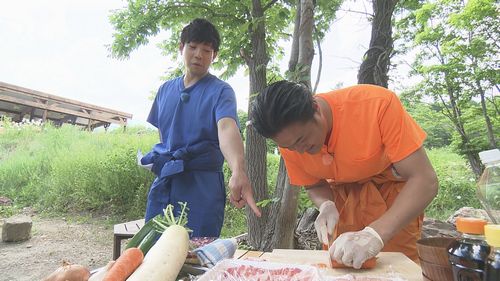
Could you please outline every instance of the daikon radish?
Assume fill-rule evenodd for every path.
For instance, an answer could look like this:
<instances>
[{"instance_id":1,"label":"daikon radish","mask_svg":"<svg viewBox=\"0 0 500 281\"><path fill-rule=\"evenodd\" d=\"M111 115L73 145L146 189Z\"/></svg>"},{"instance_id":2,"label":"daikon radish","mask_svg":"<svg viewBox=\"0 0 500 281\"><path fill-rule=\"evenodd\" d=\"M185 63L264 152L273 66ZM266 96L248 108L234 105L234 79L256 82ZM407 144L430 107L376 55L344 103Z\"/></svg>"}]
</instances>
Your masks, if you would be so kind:
<instances>
[{"instance_id":1,"label":"daikon radish","mask_svg":"<svg viewBox=\"0 0 500 281\"><path fill-rule=\"evenodd\" d=\"M177 220L173 215L173 207L170 205L164 210L165 216L171 223L163 232L159 239L146 255L142 263L126 281L175 281L186 259L189 248L189 238L188 231L183 225L187 222L185 213L186 205L181 205L183 206L180 217Z\"/></svg>"}]
</instances>

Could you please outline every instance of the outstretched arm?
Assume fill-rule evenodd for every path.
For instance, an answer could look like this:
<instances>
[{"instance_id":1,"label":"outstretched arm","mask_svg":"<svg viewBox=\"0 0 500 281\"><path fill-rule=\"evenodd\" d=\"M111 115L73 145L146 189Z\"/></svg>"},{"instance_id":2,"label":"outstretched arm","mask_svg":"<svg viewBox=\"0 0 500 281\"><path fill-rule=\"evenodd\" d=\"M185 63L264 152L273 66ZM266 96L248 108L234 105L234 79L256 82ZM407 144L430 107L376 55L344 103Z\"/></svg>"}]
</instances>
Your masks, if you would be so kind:
<instances>
[{"instance_id":1,"label":"outstretched arm","mask_svg":"<svg viewBox=\"0 0 500 281\"><path fill-rule=\"evenodd\" d=\"M217 124L218 128L218 137L221 150L225 158L232 173L229 183L230 195L230 201L235 207L240 208L247 204L259 218L261 213L254 200L252 187L248 178L245 166L243 144L235 119L226 117L220 119Z\"/></svg>"},{"instance_id":2,"label":"outstretched arm","mask_svg":"<svg viewBox=\"0 0 500 281\"><path fill-rule=\"evenodd\" d=\"M406 184L395 200L393 204L386 213L370 225L381 237L384 243L388 241L414 218L420 215L437 194L438 190L438 182L436 174L426 154L425 149L422 147L402 160L393 164L398 174L402 177L407 180Z\"/></svg>"}]
</instances>

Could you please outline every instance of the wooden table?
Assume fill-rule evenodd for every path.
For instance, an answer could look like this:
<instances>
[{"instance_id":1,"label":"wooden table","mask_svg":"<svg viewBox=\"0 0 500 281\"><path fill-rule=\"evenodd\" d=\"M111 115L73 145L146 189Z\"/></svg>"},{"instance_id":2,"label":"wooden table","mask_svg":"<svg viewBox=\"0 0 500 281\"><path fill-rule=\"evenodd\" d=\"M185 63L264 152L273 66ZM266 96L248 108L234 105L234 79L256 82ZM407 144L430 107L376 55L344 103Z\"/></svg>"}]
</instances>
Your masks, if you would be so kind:
<instances>
[{"instance_id":1,"label":"wooden table","mask_svg":"<svg viewBox=\"0 0 500 281\"><path fill-rule=\"evenodd\" d=\"M391 252L381 252L377 257L377 266L372 269L363 269L359 270L351 269L335 269L329 268L325 269L325 274L332 276L341 276L347 274L352 274L356 276L375 276L386 277L393 273L410 281L422 281L423 279L420 266L401 253ZM238 249L233 257L237 259L259 258L267 261L285 263L311 265L320 263L329 265L329 256L327 251L275 249L271 252L247 251Z\"/></svg>"},{"instance_id":2,"label":"wooden table","mask_svg":"<svg viewBox=\"0 0 500 281\"><path fill-rule=\"evenodd\" d=\"M113 260L116 260L120 256L121 252L121 240L131 238L144 226L145 220L140 218L139 220L131 221L114 225L113 251Z\"/></svg>"}]
</instances>

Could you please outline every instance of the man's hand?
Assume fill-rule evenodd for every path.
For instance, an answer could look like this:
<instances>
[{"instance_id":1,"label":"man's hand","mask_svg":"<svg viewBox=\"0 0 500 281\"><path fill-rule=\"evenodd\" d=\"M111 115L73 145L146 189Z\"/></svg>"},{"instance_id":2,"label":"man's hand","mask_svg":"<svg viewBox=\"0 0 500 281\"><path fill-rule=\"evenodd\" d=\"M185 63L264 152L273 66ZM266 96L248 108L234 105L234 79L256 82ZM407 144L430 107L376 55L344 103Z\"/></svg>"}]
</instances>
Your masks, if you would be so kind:
<instances>
[{"instance_id":1,"label":"man's hand","mask_svg":"<svg viewBox=\"0 0 500 281\"><path fill-rule=\"evenodd\" d=\"M219 145L224 156L232 173L229 183L230 197L230 202L237 208L241 208L247 204L259 218L261 213L257 206L253 197L253 191L246 172L245 166L243 144L239 130L235 120L229 117L224 117L217 122L218 131Z\"/></svg>"},{"instance_id":2,"label":"man's hand","mask_svg":"<svg viewBox=\"0 0 500 281\"><path fill-rule=\"evenodd\" d=\"M230 202L237 208L243 208L246 204L250 207L257 217L261 217L261 213L255 202L253 195L253 191L249 180L245 172L240 173L233 173L229 181L230 198Z\"/></svg>"},{"instance_id":3,"label":"man's hand","mask_svg":"<svg viewBox=\"0 0 500 281\"><path fill-rule=\"evenodd\" d=\"M316 219L314 225L320 242L326 245L329 245L329 241L328 237L332 235L335 226L339 219L339 213L333 201L327 200L322 203L319 208L319 214Z\"/></svg>"},{"instance_id":4,"label":"man's hand","mask_svg":"<svg viewBox=\"0 0 500 281\"><path fill-rule=\"evenodd\" d=\"M335 240L330 248L329 252L332 259L347 266L351 266L357 269L361 268L362 264L368 259L376 256L384 246L383 241L377 232L372 227L365 227L363 230L355 232L347 232L342 234Z\"/></svg>"}]
</instances>

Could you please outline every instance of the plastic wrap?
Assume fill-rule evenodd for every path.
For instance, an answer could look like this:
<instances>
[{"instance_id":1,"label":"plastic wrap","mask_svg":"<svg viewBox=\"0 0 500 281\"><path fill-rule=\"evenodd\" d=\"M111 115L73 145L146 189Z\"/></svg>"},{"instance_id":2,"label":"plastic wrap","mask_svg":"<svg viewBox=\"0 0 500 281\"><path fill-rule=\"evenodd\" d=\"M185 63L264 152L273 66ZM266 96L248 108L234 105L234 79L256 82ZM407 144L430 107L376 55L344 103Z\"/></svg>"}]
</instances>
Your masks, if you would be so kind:
<instances>
[{"instance_id":1,"label":"plastic wrap","mask_svg":"<svg viewBox=\"0 0 500 281\"><path fill-rule=\"evenodd\" d=\"M398 277L386 277L366 276L355 276L350 274L348 275L333 277L328 277L327 281L406 281L408 280Z\"/></svg>"},{"instance_id":2,"label":"plastic wrap","mask_svg":"<svg viewBox=\"0 0 500 281\"><path fill-rule=\"evenodd\" d=\"M318 269L314 267L305 265L296 265L258 261L240 260L228 259L222 261L198 279L198 281L262 281L266 280L273 281L323 281L330 280L324 278L320 273Z\"/></svg>"},{"instance_id":3,"label":"plastic wrap","mask_svg":"<svg viewBox=\"0 0 500 281\"><path fill-rule=\"evenodd\" d=\"M228 259L222 261L215 266L200 277L196 281L406 281L406 279L394 275L385 277L371 276L356 276L351 274L340 276L328 276L321 270L314 266L279 263L265 261L249 260L242 260Z\"/></svg>"}]
</instances>

